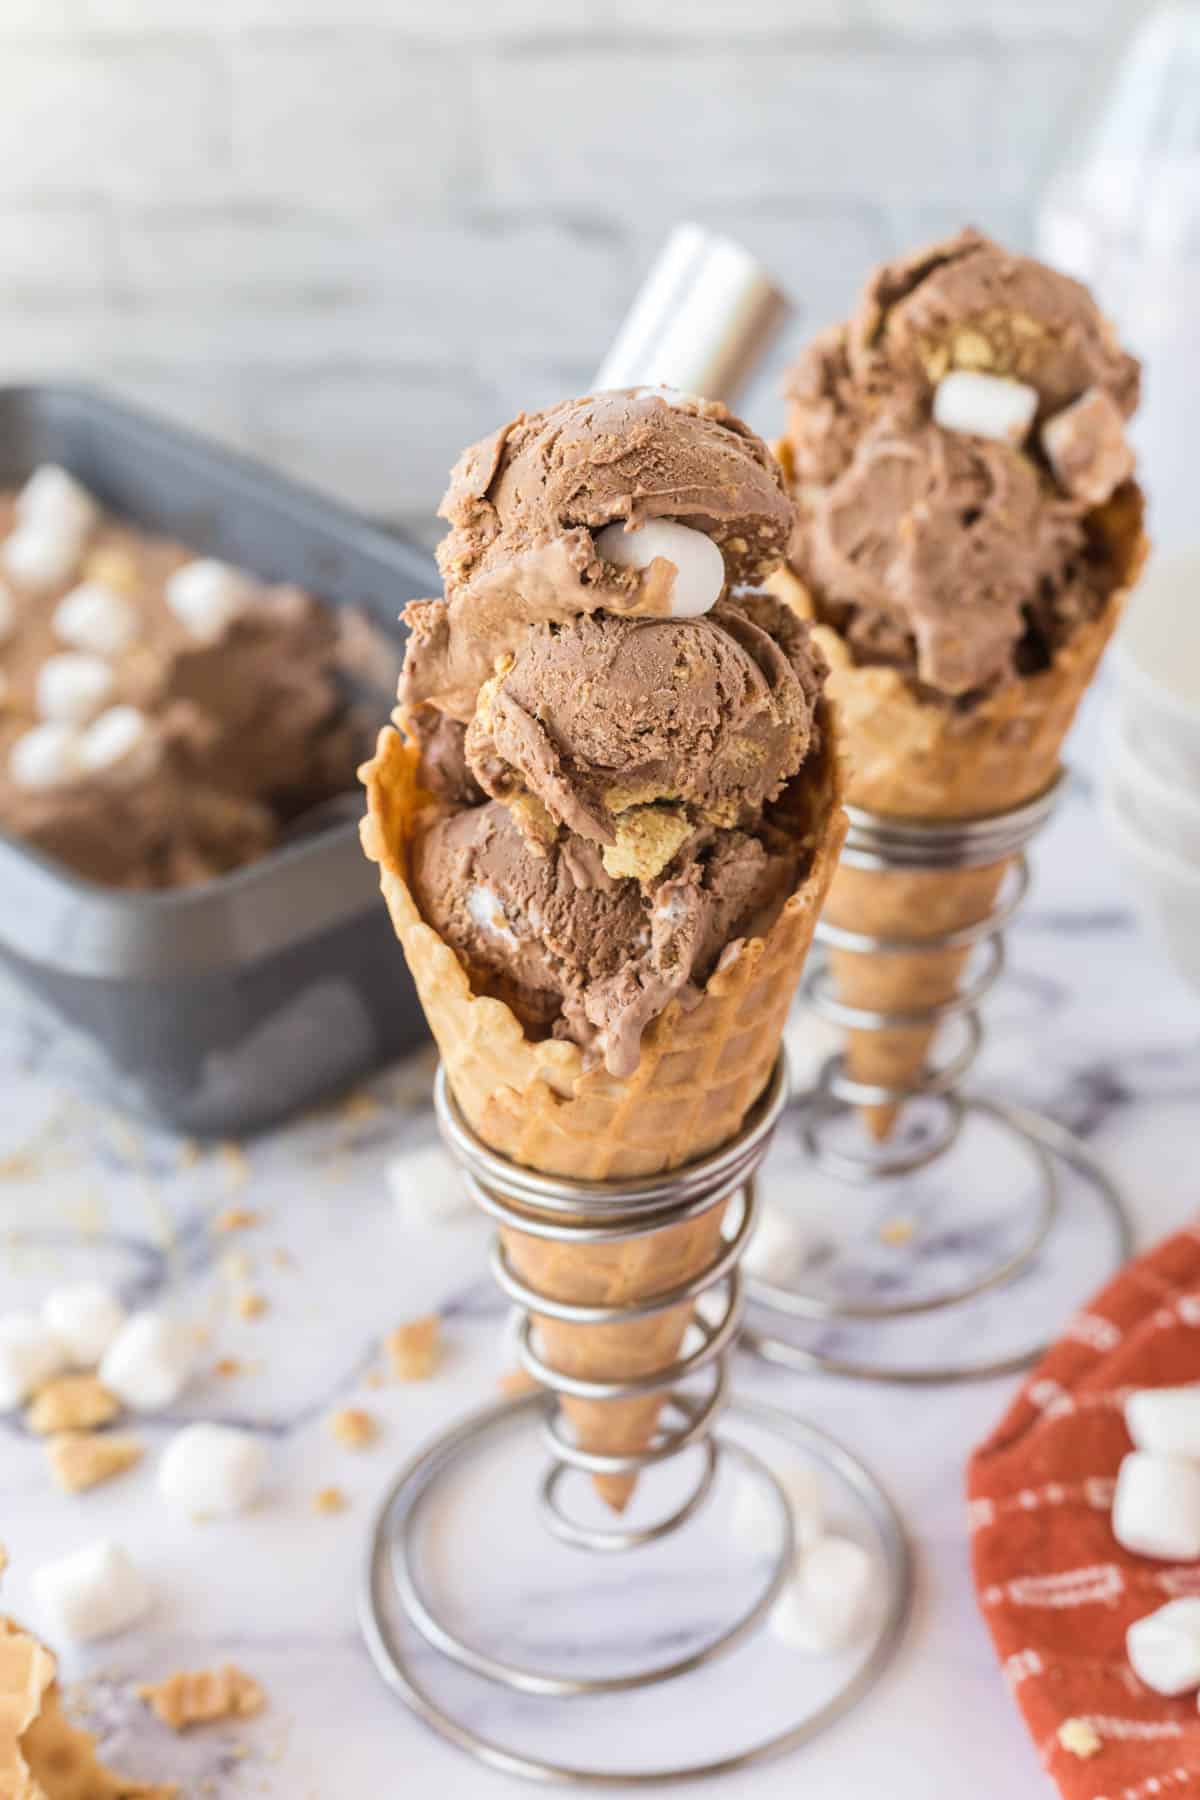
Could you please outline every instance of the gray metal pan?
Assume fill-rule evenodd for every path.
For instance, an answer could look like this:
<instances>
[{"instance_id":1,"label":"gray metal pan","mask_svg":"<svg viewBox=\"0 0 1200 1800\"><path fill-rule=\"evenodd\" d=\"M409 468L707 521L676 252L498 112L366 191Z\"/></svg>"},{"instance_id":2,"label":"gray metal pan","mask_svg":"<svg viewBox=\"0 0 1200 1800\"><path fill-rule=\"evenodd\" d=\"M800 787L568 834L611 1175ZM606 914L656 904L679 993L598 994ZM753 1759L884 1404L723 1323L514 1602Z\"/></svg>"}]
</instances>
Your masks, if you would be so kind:
<instances>
[{"instance_id":1,"label":"gray metal pan","mask_svg":"<svg viewBox=\"0 0 1200 1800\"><path fill-rule=\"evenodd\" d=\"M73 1066L116 1103L196 1134L243 1132L264 1126L350 1082L424 1038L422 1014L378 892L376 876L357 845L358 798L349 794L329 823L244 869L193 889L146 895L103 889L0 835L0 963L14 975L28 1006L70 1035ZM81 386L0 387L0 484L20 481L41 461L69 467L105 505L134 522L271 579L297 582L334 606L359 606L399 641L398 613L409 598L436 591L437 570L426 553L336 504L251 462Z\"/></svg>"}]
</instances>

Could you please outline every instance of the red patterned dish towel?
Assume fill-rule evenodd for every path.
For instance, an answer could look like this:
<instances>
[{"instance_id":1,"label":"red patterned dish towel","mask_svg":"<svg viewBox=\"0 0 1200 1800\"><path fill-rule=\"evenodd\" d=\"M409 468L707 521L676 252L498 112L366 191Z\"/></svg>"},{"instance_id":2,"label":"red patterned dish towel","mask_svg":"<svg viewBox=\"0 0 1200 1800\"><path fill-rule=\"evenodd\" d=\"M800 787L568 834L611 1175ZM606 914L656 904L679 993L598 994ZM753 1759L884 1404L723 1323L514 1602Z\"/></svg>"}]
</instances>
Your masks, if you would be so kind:
<instances>
[{"instance_id":1,"label":"red patterned dish towel","mask_svg":"<svg viewBox=\"0 0 1200 1800\"><path fill-rule=\"evenodd\" d=\"M1132 1389L1200 1381L1200 1228L1197 1224L1127 1266L1070 1325L1025 1383L1001 1425L973 1457L968 1468L968 1502L976 1592L1008 1681L1044 1765L1068 1800L1200 1800L1200 1716L1194 1694L1169 1700L1144 1687L1128 1665L1123 1642L1128 1625L1179 1594L1200 1594L1200 1563L1174 1565L1126 1553L1112 1537L1110 1509L1117 1468L1131 1444L1123 1420L1123 1400Z\"/></svg>"}]
</instances>

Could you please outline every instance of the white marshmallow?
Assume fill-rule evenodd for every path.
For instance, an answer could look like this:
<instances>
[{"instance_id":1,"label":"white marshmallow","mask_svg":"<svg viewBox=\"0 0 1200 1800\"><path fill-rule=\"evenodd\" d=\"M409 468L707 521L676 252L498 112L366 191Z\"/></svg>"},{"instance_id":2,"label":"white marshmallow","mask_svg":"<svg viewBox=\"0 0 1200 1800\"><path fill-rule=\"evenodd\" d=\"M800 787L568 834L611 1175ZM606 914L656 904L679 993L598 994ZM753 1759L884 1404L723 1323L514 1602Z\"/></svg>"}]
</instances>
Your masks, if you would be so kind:
<instances>
[{"instance_id":1,"label":"white marshmallow","mask_svg":"<svg viewBox=\"0 0 1200 1800\"><path fill-rule=\"evenodd\" d=\"M53 629L61 640L75 649L109 657L117 655L133 642L138 633L138 613L126 597L96 581L85 581L66 594L55 609L52 620Z\"/></svg>"},{"instance_id":2,"label":"white marshmallow","mask_svg":"<svg viewBox=\"0 0 1200 1800\"><path fill-rule=\"evenodd\" d=\"M1039 397L1035 389L1019 381L972 370L954 370L942 378L933 394L933 420L942 428L1019 445L1027 436L1037 412Z\"/></svg>"},{"instance_id":3,"label":"white marshmallow","mask_svg":"<svg viewBox=\"0 0 1200 1800\"><path fill-rule=\"evenodd\" d=\"M34 1598L47 1635L53 1642L64 1638L80 1642L111 1636L128 1628L147 1612L152 1601L149 1586L122 1546L110 1540L102 1540L36 1569L31 1577Z\"/></svg>"},{"instance_id":4,"label":"white marshmallow","mask_svg":"<svg viewBox=\"0 0 1200 1800\"><path fill-rule=\"evenodd\" d=\"M85 724L104 704L115 686L115 676L110 664L95 655L72 652L64 652L48 658L38 671L35 691L37 708L43 719L54 722L73 724Z\"/></svg>"},{"instance_id":5,"label":"white marshmallow","mask_svg":"<svg viewBox=\"0 0 1200 1800\"><path fill-rule=\"evenodd\" d=\"M42 1322L60 1343L67 1358L76 1366L89 1368L98 1364L124 1322L126 1310L111 1289L98 1282L84 1282L70 1286L55 1288L45 1299L42 1309Z\"/></svg>"},{"instance_id":6,"label":"white marshmallow","mask_svg":"<svg viewBox=\"0 0 1200 1800\"><path fill-rule=\"evenodd\" d=\"M778 1534L778 1505L769 1487L761 1478L742 1471L735 1489L731 1522L732 1535L737 1543L747 1550L769 1549L776 1543ZM798 1548L810 1548L821 1536L824 1525L824 1500L821 1482L817 1472L808 1465L796 1463L776 1472L786 1495Z\"/></svg>"},{"instance_id":7,"label":"white marshmallow","mask_svg":"<svg viewBox=\"0 0 1200 1800\"><path fill-rule=\"evenodd\" d=\"M1126 1637L1126 1648L1130 1665L1141 1681L1158 1693L1171 1696L1200 1688L1200 1598L1186 1597L1173 1600L1129 1626Z\"/></svg>"},{"instance_id":8,"label":"white marshmallow","mask_svg":"<svg viewBox=\"0 0 1200 1800\"><path fill-rule=\"evenodd\" d=\"M79 734L72 725L50 722L31 728L15 740L9 749L8 774L15 786L26 789L47 789L60 785L74 778L79 771L78 754Z\"/></svg>"},{"instance_id":9,"label":"white marshmallow","mask_svg":"<svg viewBox=\"0 0 1200 1800\"><path fill-rule=\"evenodd\" d=\"M44 463L36 469L17 496L16 513L22 523L35 523L52 528L60 534L80 540L93 528L99 516L99 508L88 490L62 466Z\"/></svg>"},{"instance_id":10,"label":"white marshmallow","mask_svg":"<svg viewBox=\"0 0 1200 1800\"><path fill-rule=\"evenodd\" d=\"M1200 1384L1186 1386L1141 1390L1129 1395L1124 1408L1126 1424L1135 1446L1141 1450L1192 1460L1200 1460Z\"/></svg>"},{"instance_id":11,"label":"white marshmallow","mask_svg":"<svg viewBox=\"0 0 1200 1800\"><path fill-rule=\"evenodd\" d=\"M725 561L717 544L704 533L669 519L656 519L629 531L620 522L605 526L595 537L596 548L603 559L622 568L647 569L656 558L663 558L675 565L676 574L670 600L671 617L690 618L706 614L719 598L725 583Z\"/></svg>"},{"instance_id":12,"label":"white marshmallow","mask_svg":"<svg viewBox=\"0 0 1200 1800\"><path fill-rule=\"evenodd\" d=\"M16 624L16 601L12 590L0 582L0 641L5 641L11 636Z\"/></svg>"},{"instance_id":13,"label":"white marshmallow","mask_svg":"<svg viewBox=\"0 0 1200 1800\"><path fill-rule=\"evenodd\" d=\"M194 1369L197 1352L196 1336L192 1328L159 1312L147 1311L130 1317L118 1332L102 1359L99 1372L102 1383L132 1410L154 1412L170 1406L185 1387Z\"/></svg>"},{"instance_id":14,"label":"white marshmallow","mask_svg":"<svg viewBox=\"0 0 1200 1800\"><path fill-rule=\"evenodd\" d=\"M85 773L97 773L120 766L126 773L135 774L147 769L157 760L159 741L147 716L137 707L120 703L102 712L81 735L78 748L80 766Z\"/></svg>"},{"instance_id":15,"label":"white marshmallow","mask_svg":"<svg viewBox=\"0 0 1200 1800\"><path fill-rule=\"evenodd\" d=\"M54 1377L65 1367L66 1357L61 1343L42 1321L33 1314L15 1312L0 1317L0 1410L18 1406L37 1388Z\"/></svg>"},{"instance_id":16,"label":"white marshmallow","mask_svg":"<svg viewBox=\"0 0 1200 1800\"><path fill-rule=\"evenodd\" d=\"M385 1176L396 1215L406 1229L427 1229L462 1219L473 1214L474 1209L462 1175L446 1152L438 1145L428 1145L417 1151L396 1156L386 1164Z\"/></svg>"},{"instance_id":17,"label":"white marshmallow","mask_svg":"<svg viewBox=\"0 0 1200 1800\"><path fill-rule=\"evenodd\" d=\"M1200 1559L1200 1467L1184 1461L1136 1450L1123 1459L1118 1475L1112 1510L1112 1530L1118 1542L1129 1551L1174 1562Z\"/></svg>"},{"instance_id":18,"label":"white marshmallow","mask_svg":"<svg viewBox=\"0 0 1200 1800\"><path fill-rule=\"evenodd\" d=\"M873 1561L867 1550L852 1540L834 1536L822 1538L798 1557L794 1575L771 1610L770 1628L788 1647L813 1653L829 1653L847 1646L859 1632L865 1616L872 1587Z\"/></svg>"},{"instance_id":19,"label":"white marshmallow","mask_svg":"<svg viewBox=\"0 0 1200 1800\"><path fill-rule=\"evenodd\" d=\"M204 642L212 642L219 638L244 607L250 595L252 584L242 572L218 560L204 558L187 563L172 574L165 585L165 598L170 609L193 636Z\"/></svg>"},{"instance_id":20,"label":"white marshmallow","mask_svg":"<svg viewBox=\"0 0 1200 1800\"><path fill-rule=\"evenodd\" d=\"M18 526L0 545L0 559L8 576L20 585L36 590L48 589L68 580L77 568L82 548L79 538L39 519Z\"/></svg>"},{"instance_id":21,"label":"white marshmallow","mask_svg":"<svg viewBox=\"0 0 1200 1800\"><path fill-rule=\"evenodd\" d=\"M250 1508L262 1488L267 1468L267 1453L262 1441L247 1431L201 1422L184 1428L170 1441L158 1466L158 1486L166 1502L193 1518L231 1517Z\"/></svg>"},{"instance_id":22,"label":"white marshmallow","mask_svg":"<svg viewBox=\"0 0 1200 1800\"><path fill-rule=\"evenodd\" d=\"M788 1210L782 1207L766 1206L761 1208L749 1242L742 1258L742 1266L749 1274L785 1287L802 1267L809 1241L807 1233Z\"/></svg>"}]
</instances>

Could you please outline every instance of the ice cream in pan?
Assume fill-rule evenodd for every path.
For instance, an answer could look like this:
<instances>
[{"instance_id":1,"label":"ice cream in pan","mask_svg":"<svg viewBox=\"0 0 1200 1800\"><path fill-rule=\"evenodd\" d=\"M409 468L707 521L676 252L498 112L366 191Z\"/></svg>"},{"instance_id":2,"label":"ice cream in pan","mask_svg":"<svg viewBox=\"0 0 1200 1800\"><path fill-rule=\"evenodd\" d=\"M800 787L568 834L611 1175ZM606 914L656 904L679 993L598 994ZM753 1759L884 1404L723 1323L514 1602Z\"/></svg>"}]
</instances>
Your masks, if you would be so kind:
<instances>
[{"instance_id":1,"label":"ice cream in pan","mask_svg":"<svg viewBox=\"0 0 1200 1800\"><path fill-rule=\"evenodd\" d=\"M488 1146L535 1170L589 1179L637 1177L677 1166L732 1137L766 1084L844 828L824 664L805 623L761 587L790 546L795 512L766 446L723 407L668 392L633 390L599 394L518 419L462 456L443 504L442 596L408 607L411 634L395 720L366 771L370 813L365 836L460 1108ZM608 1305L672 1289L710 1261L722 1223L721 1209L623 1245L564 1246L508 1231L507 1254L528 1284L559 1300ZM680 1305L637 1322L592 1327L538 1319L542 1355L569 1373L617 1380L662 1369L676 1356L692 1311ZM568 1403L585 1448L623 1454L643 1448L654 1432L661 1396L631 1401ZM623 1505L633 1480L600 1476L605 1498Z\"/></svg>"},{"instance_id":2,"label":"ice cream in pan","mask_svg":"<svg viewBox=\"0 0 1200 1800\"><path fill-rule=\"evenodd\" d=\"M1125 429L1138 400L1139 365L1121 346L1089 292L1076 281L968 231L875 271L849 321L818 337L789 374L787 437L780 449L801 522L788 565L771 583L809 621L831 668L828 687L844 727L852 803L898 819L973 819L1011 809L1044 792L1056 773L1063 739L1112 634L1143 557L1142 503ZM826 916L851 931L912 940L963 927L987 916L1006 872L1003 864L943 873L840 869ZM918 1012L955 996L969 951L934 951L900 956L833 951L833 977L843 1002L876 1011ZM849 1034L849 1073L860 1083L902 1089L920 1079L934 1034L925 1026ZM875 1136L889 1135L897 1109L889 1104L865 1111Z\"/></svg>"}]
</instances>

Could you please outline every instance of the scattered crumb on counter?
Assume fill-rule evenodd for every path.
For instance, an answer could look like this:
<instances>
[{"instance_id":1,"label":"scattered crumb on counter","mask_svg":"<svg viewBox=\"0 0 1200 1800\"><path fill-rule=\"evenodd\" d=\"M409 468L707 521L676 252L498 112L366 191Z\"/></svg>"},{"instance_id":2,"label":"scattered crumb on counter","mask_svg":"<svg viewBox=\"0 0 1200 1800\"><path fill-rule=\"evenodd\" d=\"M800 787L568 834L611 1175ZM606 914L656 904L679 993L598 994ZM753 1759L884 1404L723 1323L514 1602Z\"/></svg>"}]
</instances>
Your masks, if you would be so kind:
<instances>
[{"instance_id":1,"label":"scattered crumb on counter","mask_svg":"<svg viewBox=\"0 0 1200 1800\"><path fill-rule=\"evenodd\" d=\"M234 1357L226 1356L218 1359L213 1367L214 1374L224 1379L228 1379L238 1376L244 1372L245 1366L240 1360Z\"/></svg>"},{"instance_id":2,"label":"scattered crumb on counter","mask_svg":"<svg viewBox=\"0 0 1200 1800\"><path fill-rule=\"evenodd\" d=\"M314 1508L318 1513L327 1515L338 1513L346 1509L348 1501L344 1491L336 1486L328 1486L319 1490L314 1498Z\"/></svg>"},{"instance_id":3,"label":"scattered crumb on counter","mask_svg":"<svg viewBox=\"0 0 1200 1800\"><path fill-rule=\"evenodd\" d=\"M231 1718L251 1718L259 1715L266 1706L266 1695L259 1683L232 1664L217 1670L179 1671L154 1684L140 1684L135 1690L137 1697L149 1705L160 1721L176 1732L193 1725Z\"/></svg>"},{"instance_id":4,"label":"scattered crumb on counter","mask_svg":"<svg viewBox=\"0 0 1200 1800\"><path fill-rule=\"evenodd\" d=\"M239 1143L233 1140L223 1140L218 1146L218 1151L224 1167L227 1186L234 1189L244 1186L249 1178L249 1164L245 1151Z\"/></svg>"},{"instance_id":5,"label":"scattered crumb on counter","mask_svg":"<svg viewBox=\"0 0 1200 1800\"><path fill-rule=\"evenodd\" d=\"M212 1221L212 1232L219 1234L227 1234L255 1227L261 1223L261 1215L249 1208L232 1205L223 1209Z\"/></svg>"},{"instance_id":6,"label":"scattered crumb on counter","mask_svg":"<svg viewBox=\"0 0 1200 1800\"><path fill-rule=\"evenodd\" d=\"M331 1427L335 1436L344 1445L351 1448L364 1448L373 1442L378 1435L378 1424L372 1415L363 1409L355 1408L344 1408L332 1415Z\"/></svg>"},{"instance_id":7,"label":"scattered crumb on counter","mask_svg":"<svg viewBox=\"0 0 1200 1800\"><path fill-rule=\"evenodd\" d=\"M67 1432L53 1438L46 1447L52 1475L59 1488L66 1493L78 1493L104 1483L136 1465L142 1458L142 1446L136 1439L126 1436L80 1432Z\"/></svg>"},{"instance_id":8,"label":"scattered crumb on counter","mask_svg":"<svg viewBox=\"0 0 1200 1800\"><path fill-rule=\"evenodd\" d=\"M399 1381L410 1382L426 1380L434 1373L440 1355L440 1321L437 1314L430 1314L398 1327L385 1337L385 1348L393 1377Z\"/></svg>"},{"instance_id":9,"label":"scattered crumb on counter","mask_svg":"<svg viewBox=\"0 0 1200 1800\"><path fill-rule=\"evenodd\" d=\"M44 1435L93 1427L111 1422L121 1410L120 1401L92 1374L77 1374L58 1377L41 1388L26 1415L26 1423L35 1434Z\"/></svg>"},{"instance_id":10,"label":"scattered crumb on counter","mask_svg":"<svg viewBox=\"0 0 1200 1800\"><path fill-rule=\"evenodd\" d=\"M916 1233L916 1223L911 1219L901 1215L885 1222L879 1230L879 1239L883 1244L894 1247L901 1247L911 1242Z\"/></svg>"},{"instance_id":11,"label":"scattered crumb on counter","mask_svg":"<svg viewBox=\"0 0 1200 1800\"><path fill-rule=\"evenodd\" d=\"M1069 1753L1083 1760L1091 1758L1103 1749L1103 1740L1090 1722L1083 1718L1069 1718L1060 1725L1057 1735L1060 1746Z\"/></svg>"},{"instance_id":12,"label":"scattered crumb on counter","mask_svg":"<svg viewBox=\"0 0 1200 1800\"><path fill-rule=\"evenodd\" d=\"M378 1116L381 1110L380 1102L374 1095L365 1090L359 1090L347 1096L340 1107L341 1118L348 1123L357 1123L372 1120Z\"/></svg>"},{"instance_id":13,"label":"scattered crumb on counter","mask_svg":"<svg viewBox=\"0 0 1200 1800\"><path fill-rule=\"evenodd\" d=\"M236 1304L237 1310L241 1317L248 1320L256 1319L261 1317L268 1311L268 1302L262 1294L253 1290L249 1290L239 1295Z\"/></svg>"},{"instance_id":14,"label":"scattered crumb on counter","mask_svg":"<svg viewBox=\"0 0 1200 1800\"><path fill-rule=\"evenodd\" d=\"M252 1270L252 1266L249 1258L243 1250L230 1250L221 1257L218 1265L220 1274L225 1281L232 1283L241 1283L249 1280Z\"/></svg>"}]
</instances>

